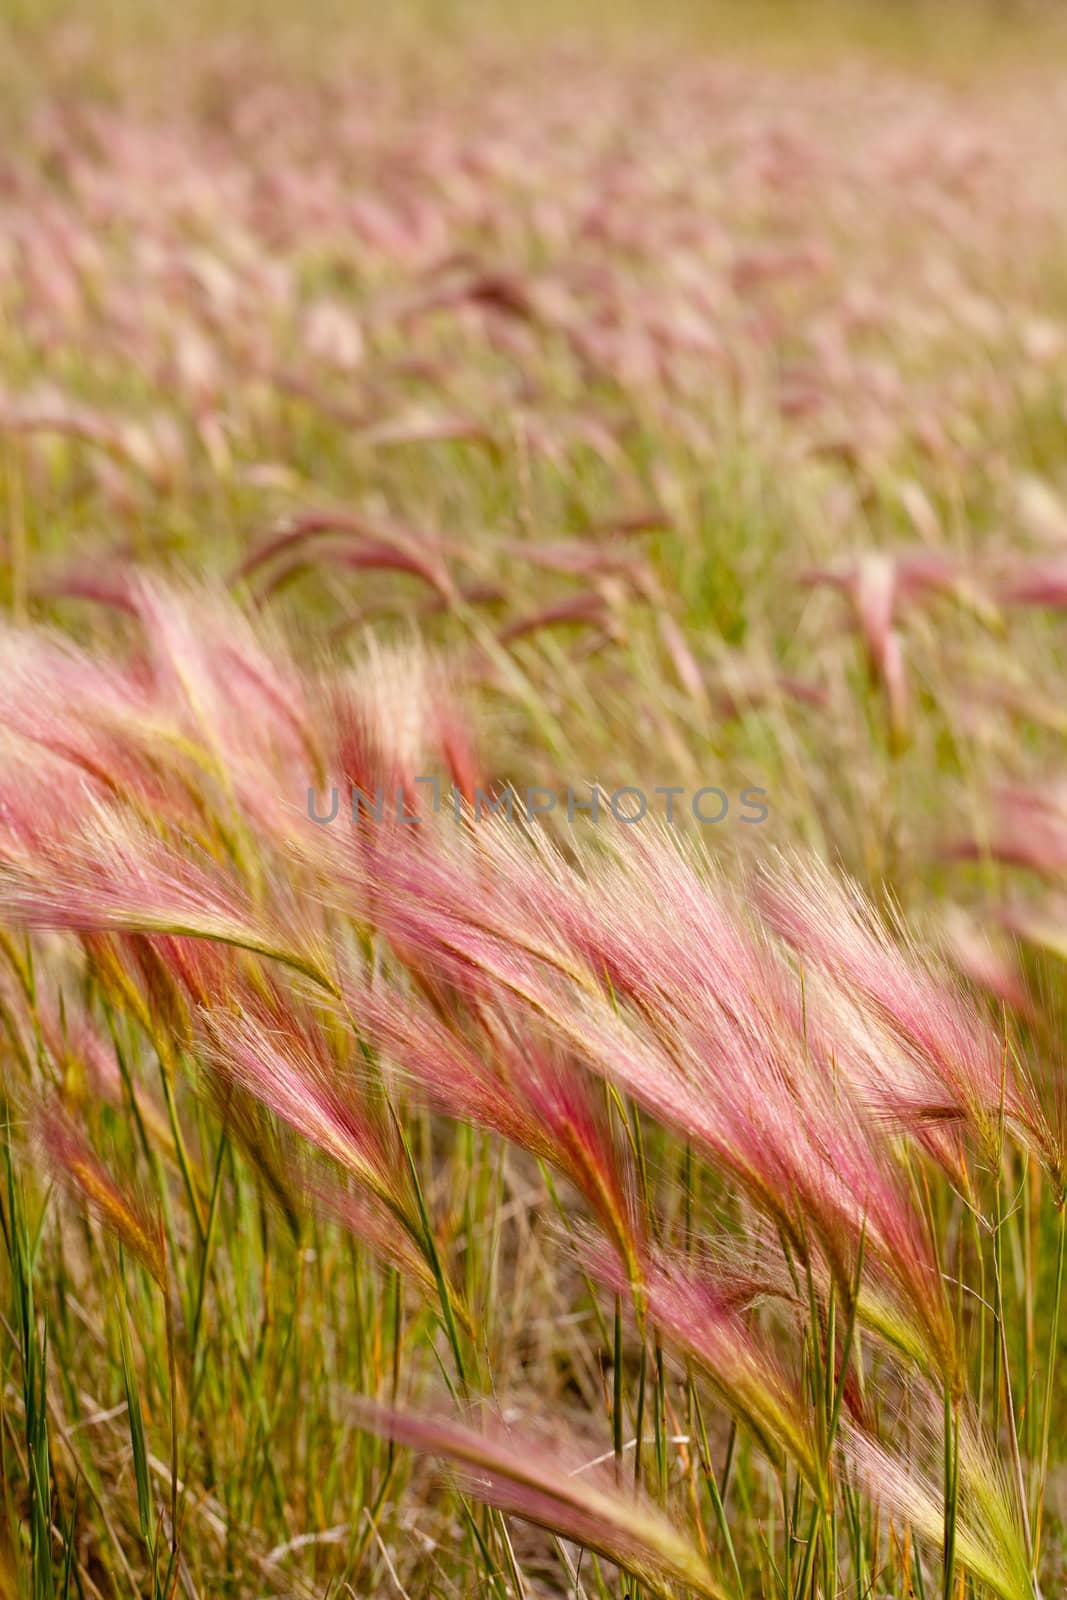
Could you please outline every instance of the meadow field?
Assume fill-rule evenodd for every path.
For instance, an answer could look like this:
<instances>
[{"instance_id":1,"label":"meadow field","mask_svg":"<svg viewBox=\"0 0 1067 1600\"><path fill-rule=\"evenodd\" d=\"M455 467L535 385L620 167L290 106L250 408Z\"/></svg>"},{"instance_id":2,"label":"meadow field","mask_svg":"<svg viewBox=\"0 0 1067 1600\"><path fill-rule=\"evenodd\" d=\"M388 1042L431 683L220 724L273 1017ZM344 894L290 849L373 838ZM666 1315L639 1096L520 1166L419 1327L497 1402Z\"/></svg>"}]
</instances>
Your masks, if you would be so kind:
<instances>
[{"instance_id":1,"label":"meadow field","mask_svg":"<svg viewBox=\"0 0 1067 1600\"><path fill-rule=\"evenodd\" d=\"M1067 1584L1067 977L1067 20L1043 4L664 0L665 4L195 0L180 10L126 0L6 0L0 46L0 1599L394 1600L1053 1600Z\"/></svg>"}]
</instances>

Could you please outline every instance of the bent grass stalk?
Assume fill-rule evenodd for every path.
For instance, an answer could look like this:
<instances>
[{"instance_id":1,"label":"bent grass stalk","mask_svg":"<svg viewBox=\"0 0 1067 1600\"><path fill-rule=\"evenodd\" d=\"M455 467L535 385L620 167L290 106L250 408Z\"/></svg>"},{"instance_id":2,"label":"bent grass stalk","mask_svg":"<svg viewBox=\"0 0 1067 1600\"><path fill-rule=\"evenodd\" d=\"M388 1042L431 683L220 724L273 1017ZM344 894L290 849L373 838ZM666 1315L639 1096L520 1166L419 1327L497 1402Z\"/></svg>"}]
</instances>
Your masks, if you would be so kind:
<instances>
[{"instance_id":1,"label":"bent grass stalk","mask_svg":"<svg viewBox=\"0 0 1067 1600\"><path fill-rule=\"evenodd\" d=\"M71 892L72 906L11 888L10 907L42 929L79 934L89 955L86 1005L104 1005L115 1055L115 1088L76 1107L88 1126L154 1172L176 1276L173 1299L152 1238L87 1158L73 1162L88 1200L146 1265L165 1296L158 1348L142 1352L150 1390L165 1348L170 1406L170 1561L165 1563L151 1489L151 1434L163 1421L140 1403L120 1257L121 1365L146 1583L165 1595L176 1579L192 1491L179 1492L177 1346L189 1367L182 1482L194 1476L218 1357L208 1333L217 1312L245 1398L224 1525L226 1565L239 1565L242 1535L260 1513L284 1517L291 1488L271 1446L294 1396L267 1378L285 1367L320 1430L336 1390L388 1381L391 1403L381 1476L342 1541L350 1573L388 1540L399 1438L461 1459L472 1472L458 1500L468 1552L497 1594L522 1594L525 1577L504 1509L620 1561L643 1592L677 1581L714 1595L723 1587L703 1555L708 1543L738 1596L757 1570L791 1600L834 1592L845 1575L870 1584L884 1549L877 1476L861 1492L838 1470L843 1432L871 1429L869 1458L892 1466L905 1508L910 1485L885 1396L937 1375L942 1409L942 1600L975 1576L1013 1599L1017 1566L975 1535L976 1516L998 1500L999 1480L981 1494L963 1366L966 1208L977 1226L977 1203L954 1196L972 1147L988 1155L990 1035L912 946L897 948L857 889L847 903L868 942L818 961L819 905L837 894L812 868L811 906L790 890L776 912L801 943L799 1009L782 934L701 874L707 868L659 846L606 865L582 845L554 866L473 830L367 850L332 894L325 878L340 859L263 848L279 879L242 860L204 865L180 901L176 860L118 815L94 836L50 839L42 861ZM437 1358L443 1329L442 1380L460 1410L504 1374L524 1371L508 1330L480 1342L467 1309L518 1266L501 1258L502 1218L494 1215L488 1255L475 1245L483 1208L502 1205L503 1186L478 1183L475 1123L515 1145L517 1166L541 1172L556 1213L599 1270L559 1275L564 1294L611 1295L615 1321L555 1394L610 1431L611 1486L585 1494L511 1439L492 1445L420 1417L400 1422L404 1282L421 1300L409 1346ZM1061 1203L1043 1415L1017 1416L1009 1354L1021 1300L1025 1391L1035 1373L1037 1196L1023 1218L1020 1293L1008 1303L1004 1244L1017 1238L1003 1188L1017 1158L1027 1183L1036 1172L1043 1120L1009 1073L1004 1042L997 1113L990 1340L979 1310L979 1412L990 1359L994 1420L1005 1408L1012 1491L1034 1585L1050 1460L1065 1239ZM373 1301L380 1349L352 1357L343 1295L322 1262L335 1247L328 1199L310 1187L310 1272L274 1233L265 1178L240 1169L225 1086L259 1109L287 1155L298 1137L342 1168L417 1247L403 1251L353 1202L347 1222L386 1258L386 1286ZM441 1117L388 1091L403 1063L376 1054L344 996L373 1000L396 1047L443 1046L424 1074L454 1072ZM683 1355L686 1412L717 1535L709 1542L672 1495L671 1426L677 1391L666 1352ZM291 1476L309 1523L345 1484L367 1485L377 1456L348 1446L321 1476L290 1415ZM63 966L45 940L41 974L26 960L28 1023L14 988L6 1027L26 1030L28 1082L51 1091L61 1073L36 1014L36 980ZM23 1412L39 1453L49 1343L22 1306ZM219 1064L199 1031L243 1055L214 1097L223 1126L187 1110L196 1073ZM230 868L249 878L261 924L153 912L152 905L244 903ZM439 1162L464 1235L464 1297L449 1277L447 1231L434 1223ZM955 1305L943 1303L910 1259L955 1239ZM706 1396L714 1389L730 1422L721 1480L712 1469ZM298 885L310 902L307 937L277 935L270 908L295 904ZM582 1384L610 1347L614 1365L607 1419ZM139 1074L156 1058L167 1116L143 1116ZM908 1090L895 1096L854 1066L884 1054ZM115 881L104 847L124 841L137 892ZM8 1247L15 1280L31 1279L37 1240ZM27 1437L26 1473L39 1472L30 1514L41 1522L51 1504ZM921 1484L909 1515L929 1542L932 1501ZM627 1372L623 1296L631 1300L640 1348ZM590 1071L603 1082L607 1137L586 1093ZM30 1529L31 1566L51 1559L50 1531ZM276 1275L295 1292L276 1335ZM8 1232L15 1238L12 1144L8 1140ZM915 1548L906 1542L898 1564L924 1582ZM627 1405L634 1416L633 1475L625 1471ZM363 1115L368 1079L389 1116ZM181 837L211 833L202 817L185 816ZM184 782L168 805L200 807ZM328 1325L310 1332L305 1292ZM681 1266L666 1251L678 1231L680 1170ZM492 1515L470 1508L488 1482ZM1010 1515L987 1536L1011 1544ZM290 1528L275 1548L304 1549ZM1026 1492L1022 1433L1034 1476ZM227 746L209 729L217 766ZM194 934L197 957L173 942ZM664 912L663 882L679 904Z\"/></svg>"}]
</instances>

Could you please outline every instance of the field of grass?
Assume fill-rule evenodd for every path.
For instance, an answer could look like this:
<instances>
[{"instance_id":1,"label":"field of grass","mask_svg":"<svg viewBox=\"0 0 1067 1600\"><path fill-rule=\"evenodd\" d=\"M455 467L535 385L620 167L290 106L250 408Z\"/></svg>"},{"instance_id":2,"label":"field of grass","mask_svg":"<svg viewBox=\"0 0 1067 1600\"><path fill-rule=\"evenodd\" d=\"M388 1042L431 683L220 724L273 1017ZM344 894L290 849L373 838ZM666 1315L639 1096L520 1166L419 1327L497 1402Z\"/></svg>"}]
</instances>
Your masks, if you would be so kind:
<instances>
[{"instance_id":1,"label":"field of grass","mask_svg":"<svg viewBox=\"0 0 1067 1600\"><path fill-rule=\"evenodd\" d=\"M127 0L8 0L0 44L0 1599L312 1597L1051 1600L1067 1582L1067 1319L1060 1318L1067 1232L1067 657L1067 47L1055 6L737 3L549 7L218 0L166 11Z\"/></svg>"}]
</instances>

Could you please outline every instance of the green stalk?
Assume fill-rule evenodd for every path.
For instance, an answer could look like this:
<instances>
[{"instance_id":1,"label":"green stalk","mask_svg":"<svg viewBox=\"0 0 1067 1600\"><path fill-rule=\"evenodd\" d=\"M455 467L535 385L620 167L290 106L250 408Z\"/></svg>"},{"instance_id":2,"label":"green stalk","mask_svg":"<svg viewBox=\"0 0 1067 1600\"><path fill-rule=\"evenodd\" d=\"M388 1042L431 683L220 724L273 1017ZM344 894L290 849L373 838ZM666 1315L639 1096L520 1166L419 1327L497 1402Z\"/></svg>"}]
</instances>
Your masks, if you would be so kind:
<instances>
[{"instance_id":1,"label":"green stalk","mask_svg":"<svg viewBox=\"0 0 1067 1600\"><path fill-rule=\"evenodd\" d=\"M120 1244L118 1279L118 1324L123 1380L137 1496L139 1533L155 1573L157 1542L153 1512L151 1484L148 1466L148 1453L129 1326L129 1316L125 1287L125 1268L124 1253Z\"/></svg>"},{"instance_id":2,"label":"green stalk","mask_svg":"<svg viewBox=\"0 0 1067 1600\"><path fill-rule=\"evenodd\" d=\"M719 1484L719 1497L725 1505L729 1489L731 1470L733 1465L738 1432L736 1418L731 1418L721 1478Z\"/></svg>"},{"instance_id":3,"label":"green stalk","mask_svg":"<svg viewBox=\"0 0 1067 1600\"><path fill-rule=\"evenodd\" d=\"M161 1041L156 1043L157 1056L169 1124L183 1183L185 1187L199 1247L204 1250L206 1243L206 1226L201 1211L201 1202L184 1139L174 1095L172 1077L172 1060L169 1050L160 1048Z\"/></svg>"},{"instance_id":4,"label":"green stalk","mask_svg":"<svg viewBox=\"0 0 1067 1600\"><path fill-rule=\"evenodd\" d=\"M73 1572L74 1552L74 1537L76 1521L77 1505L78 1478L76 1476L73 1490L71 1509L65 1539L65 1552L63 1578L63 1585L60 1600L69 1600Z\"/></svg>"},{"instance_id":5,"label":"green stalk","mask_svg":"<svg viewBox=\"0 0 1067 1600\"><path fill-rule=\"evenodd\" d=\"M1034 1565L1033 1546L1028 1509L1028 1501L1022 1464L1010 1371L1004 1312L1002 1275L995 1261L996 1273L994 1286L997 1324L999 1329L999 1337L1005 1401L1006 1405L1010 1451L1019 1505L1019 1512L1027 1559L1032 1571Z\"/></svg>"},{"instance_id":6,"label":"green stalk","mask_svg":"<svg viewBox=\"0 0 1067 1600\"><path fill-rule=\"evenodd\" d=\"M943 1600L952 1600L955 1577L955 1551L958 1504L958 1462L959 1406L947 1384L944 1393L944 1526L942 1559L943 1569Z\"/></svg>"},{"instance_id":7,"label":"green stalk","mask_svg":"<svg viewBox=\"0 0 1067 1600\"><path fill-rule=\"evenodd\" d=\"M190 1412L194 1410L199 1394L199 1383L197 1379L197 1367L200 1344L200 1333L211 1259L216 1231L223 1165L228 1145L228 1136L224 1128L221 1133L214 1172L203 1248L201 1252L196 1295L190 1340L190 1367L193 1374L193 1385L189 1400Z\"/></svg>"},{"instance_id":8,"label":"green stalk","mask_svg":"<svg viewBox=\"0 0 1067 1600\"><path fill-rule=\"evenodd\" d=\"M468 1381L457 1324L452 1304L451 1292L437 1246L417 1168L407 1135L400 1117L390 1101L390 1110L400 1141L411 1181L423 1237L423 1247L437 1287L445 1329L451 1347L461 1394L466 1397Z\"/></svg>"},{"instance_id":9,"label":"green stalk","mask_svg":"<svg viewBox=\"0 0 1067 1600\"><path fill-rule=\"evenodd\" d=\"M176 1360L176 1346L171 1284L165 1281L162 1287L164 1303L166 1349L170 1398L170 1504L172 1556L176 1555L178 1544L178 1484L179 1480L178 1423L178 1402Z\"/></svg>"},{"instance_id":10,"label":"green stalk","mask_svg":"<svg viewBox=\"0 0 1067 1600\"><path fill-rule=\"evenodd\" d=\"M23 1381L22 1386L27 1475L29 1487L30 1571L32 1600L52 1600L54 1592L51 1541L50 1487L51 1468L47 1418L47 1331L38 1338L33 1291L33 1250L26 1225L21 1188L16 1183L9 1127L5 1132L8 1216L7 1243L11 1266L11 1283Z\"/></svg>"},{"instance_id":11,"label":"green stalk","mask_svg":"<svg viewBox=\"0 0 1067 1600\"><path fill-rule=\"evenodd\" d=\"M1027 1397L1025 1410L1026 1453L1028 1461L1033 1462L1038 1456L1037 1433L1037 1410L1031 1399L1035 1387L1034 1378L1034 1287L1035 1273L1032 1269L1034 1246L1034 1230L1032 1184L1033 1174L1028 1160L1024 1160L1022 1178L1023 1207L1022 1214L1022 1245L1024 1316L1023 1365L1021 1379L1021 1394Z\"/></svg>"},{"instance_id":12,"label":"green stalk","mask_svg":"<svg viewBox=\"0 0 1067 1600\"><path fill-rule=\"evenodd\" d=\"M805 1600L813 1575L816 1550L819 1543L820 1524L824 1517L823 1508L816 1502L812 1509L807 1531L805 1553L800 1575L794 1592L795 1600ZM793 1529L787 1529L787 1548L793 1536Z\"/></svg>"},{"instance_id":13,"label":"green stalk","mask_svg":"<svg viewBox=\"0 0 1067 1600\"><path fill-rule=\"evenodd\" d=\"M657 1333L655 1340L655 1383L653 1393L655 1421L656 1455L659 1494L665 1503L668 1483L666 1387L662 1344Z\"/></svg>"},{"instance_id":14,"label":"green stalk","mask_svg":"<svg viewBox=\"0 0 1067 1600\"><path fill-rule=\"evenodd\" d=\"M984 1415L984 1400L986 1376L986 1318L987 1314L985 1277L986 1273L985 1253L977 1209L969 1207L978 1268L978 1338L979 1342L977 1370L978 1374L978 1389L976 1403L979 1416Z\"/></svg>"},{"instance_id":15,"label":"green stalk","mask_svg":"<svg viewBox=\"0 0 1067 1600\"><path fill-rule=\"evenodd\" d=\"M810 1355L810 1385L817 1443L825 1481L829 1481L829 1465L832 1448L831 1418L835 1421L839 1402L837 1389L844 1385L844 1365L840 1383L835 1389L834 1374L835 1325L835 1301L832 1288L827 1307L824 1350L822 1324L810 1256L806 1256L805 1263L810 1321L808 1344ZM800 1480L798 1475L792 1517L788 1517L787 1508L785 1583L787 1593L792 1593L796 1600L805 1600L814 1579L816 1553L821 1543L824 1549L824 1561L829 1561L829 1516L825 1490L814 1502L807 1530L802 1565L795 1588L791 1585L790 1576L792 1546L795 1540L796 1519L799 1512Z\"/></svg>"},{"instance_id":16,"label":"green stalk","mask_svg":"<svg viewBox=\"0 0 1067 1600\"><path fill-rule=\"evenodd\" d=\"M699 1456L701 1468L721 1537L729 1560L739 1596L744 1596L744 1590L739 1565L726 1514L722 1495L713 1470L702 1409L695 1384L690 1376L688 1382L691 1406L698 1430Z\"/></svg>"},{"instance_id":17,"label":"green stalk","mask_svg":"<svg viewBox=\"0 0 1067 1600\"><path fill-rule=\"evenodd\" d=\"M357 1574L377 1524L377 1519L393 1481L396 1463L396 1442L391 1436L387 1440L385 1465L379 1486L373 1502L356 1521L356 1534L347 1552L345 1568L346 1579ZM390 1405L395 1408L399 1392L401 1341L403 1316L402 1281L399 1271L394 1267L388 1267L387 1278L392 1287L392 1360Z\"/></svg>"},{"instance_id":18,"label":"green stalk","mask_svg":"<svg viewBox=\"0 0 1067 1600\"><path fill-rule=\"evenodd\" d=\"M642 1337L638 1384L638 1394L635 1427L635 1447L634 1480L635 1487L640 1485L642 1474L642 1455L647 1363L647 1339L642 1329Z\"/></svg>"},{"instance_id":19,"label":"green stalk","mask_svg":"<svg viewBox=\"0 0 1067 1600\"><path fill-rule=\"evenodd\" d=\"M1033 1570L1036 1578L1040 1549L1044 1502L1047 1482L1048 1460L1055 1368L1058 1350L1060 1309L1063 1291L1066 1246L1067 1242L1067 1205L1062 1197L1058 1205L1057 1252L1054 1297L1051 1313L1042 1427L1039 1475L1033 1518L1034 1534Z\"/></svg>"},{"instance_id":20,"label":"green stalk","mask_svg":"<svg viewBox=\"0 0 1067 1600\"><path fill-rule=\"evenodd\" d=\"M617 1293L615 1297L614 1328L613 1395L613 1444L616 1482L622 1483L624 1438L622 1390L623 1389L622 1361L622 1296Z\"/></svg>"}]
</instances>

